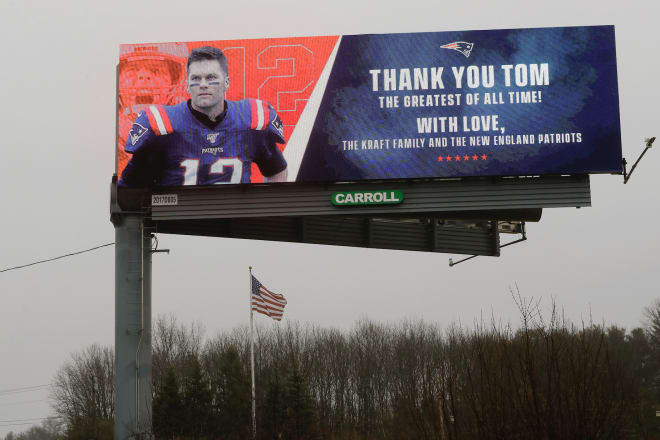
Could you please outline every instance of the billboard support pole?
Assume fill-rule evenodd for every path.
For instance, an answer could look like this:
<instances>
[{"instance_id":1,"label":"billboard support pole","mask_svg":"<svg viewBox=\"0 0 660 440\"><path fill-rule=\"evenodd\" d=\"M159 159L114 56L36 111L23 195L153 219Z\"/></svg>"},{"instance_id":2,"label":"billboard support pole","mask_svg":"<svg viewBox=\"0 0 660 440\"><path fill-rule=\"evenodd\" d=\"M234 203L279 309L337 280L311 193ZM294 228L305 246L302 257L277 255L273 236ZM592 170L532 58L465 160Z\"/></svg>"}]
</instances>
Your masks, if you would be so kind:
<instances>
[{"instance_id":1,"label":"billboard support pole","mask_svg":"<svg viewBox=\"0 0 660 440\"><path fill-rule=\"evenodd\" d=\"M115 228L115 377L115 404L114 439L118 440L151 438L152 396L151 333L151 235L144 228L144 216L140 213L124 213L112 217Z\"/></svg>"}]
</instances>

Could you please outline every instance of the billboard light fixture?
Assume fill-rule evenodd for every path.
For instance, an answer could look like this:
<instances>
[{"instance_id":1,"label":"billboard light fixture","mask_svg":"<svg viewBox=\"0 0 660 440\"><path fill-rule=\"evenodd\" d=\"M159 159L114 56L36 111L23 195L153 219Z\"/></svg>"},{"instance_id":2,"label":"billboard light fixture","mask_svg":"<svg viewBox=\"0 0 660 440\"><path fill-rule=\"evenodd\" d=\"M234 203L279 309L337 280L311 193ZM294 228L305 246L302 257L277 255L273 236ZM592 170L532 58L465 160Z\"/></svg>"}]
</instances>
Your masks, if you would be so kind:
<instances>
[{"instance_id":1,"label":"billboard light fixture","mask_svg":"<svg viewBox=\"0 0 660 440\"><path fill-rule=\"evenodd\" d=\"M624 157L623 164L624 184L626 184L630 178L634 170L646 152L646 151L650 149L656 138L655 136L649 138L645 138L644 143L645 141L645 148L631 168L630 173L626 173L626 165L627 163Z\"/></svg>"},{"instance_id":2,"label":"billboard light fixture","mask_svg":"<svg viewBox=\"0 0 660 440\"><path fill-rule=\"evenodd\" d=\"M171 249L161 249L163 250L158 249L158 239L156 235L155 234L151 234L152 244L152 248L149 252L152 254L157 253L167 253L169 256L170 250Z\"/></svg>"},{"instance_id":3,"label":"billboard light fixture","mask_svg":"<svg viewBox=\"0 0 660 440\"><path fill-rule=\"evenodd\" d=\"M525 222L520 222L520 230L521 238L499 246L499 249L518 243L528 240L527 239L525 227ZM449 258L449 267L452 267L458 264L469 260L478 257L478 255L474 255L467 257L455 262L454 262L452 258Z\"/></svg>"}]
</instances>

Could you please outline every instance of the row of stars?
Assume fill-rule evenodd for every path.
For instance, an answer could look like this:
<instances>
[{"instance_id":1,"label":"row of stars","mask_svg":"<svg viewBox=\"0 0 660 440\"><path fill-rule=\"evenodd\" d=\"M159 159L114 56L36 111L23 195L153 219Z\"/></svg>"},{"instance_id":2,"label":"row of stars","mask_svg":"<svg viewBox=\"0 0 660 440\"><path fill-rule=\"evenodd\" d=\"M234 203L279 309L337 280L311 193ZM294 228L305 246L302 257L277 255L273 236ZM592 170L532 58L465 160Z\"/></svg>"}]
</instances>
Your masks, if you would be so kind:
<instances>
[{"instance_id":1,"label":"row of stars","mask_svg":"<svg viewBox=\"0 0 660 440\"><path fill-rule=\"evenodd\" d=\"M458 155L454 156L439 156L437 159L438 162L448 161L446 162L455 161L461 161L461 160L465 161L474 160L472 161L483 160L487 160L488 156L485 154L479 155L475 154L472 156L466 155L462 156Z\"/></svg>"}]
</instances>

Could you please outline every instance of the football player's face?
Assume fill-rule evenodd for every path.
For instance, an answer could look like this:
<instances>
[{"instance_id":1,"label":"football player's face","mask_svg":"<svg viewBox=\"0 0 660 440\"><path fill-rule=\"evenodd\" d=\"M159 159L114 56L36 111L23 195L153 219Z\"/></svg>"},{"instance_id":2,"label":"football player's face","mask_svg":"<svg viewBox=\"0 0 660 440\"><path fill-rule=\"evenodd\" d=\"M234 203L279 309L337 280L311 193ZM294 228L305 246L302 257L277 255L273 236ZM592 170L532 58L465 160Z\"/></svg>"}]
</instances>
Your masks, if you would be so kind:
<instances>
[{"instance_id":1,"label":"football player's face","mask_svg":"<svg viewBox=\"0 0 660 440\"><path fill-rule=\"evenodd\" d=\"M129 66L121 72L119 80L120 84L120 95L122 98L122 105L130 108L137 104L149 104L153 103L166 104L165 100L173 85L169 74L165 67L154 63L134 62L133 65Z\"/></svg>"},{"instance_id":2,"label":"football player's face","mask_svg":"<svg viewBox=\"0 0 660 440\"><path fill-rule=\"evenodd\" d=\"M211 112L218 108L223 108L224 102L225 94L229 85L229 79L227 75L221 67L219 62L215 60L202 60L191 63L188 69L187 90L191 97L193 108L206 113Z\"/></svg>"}]
</instances>

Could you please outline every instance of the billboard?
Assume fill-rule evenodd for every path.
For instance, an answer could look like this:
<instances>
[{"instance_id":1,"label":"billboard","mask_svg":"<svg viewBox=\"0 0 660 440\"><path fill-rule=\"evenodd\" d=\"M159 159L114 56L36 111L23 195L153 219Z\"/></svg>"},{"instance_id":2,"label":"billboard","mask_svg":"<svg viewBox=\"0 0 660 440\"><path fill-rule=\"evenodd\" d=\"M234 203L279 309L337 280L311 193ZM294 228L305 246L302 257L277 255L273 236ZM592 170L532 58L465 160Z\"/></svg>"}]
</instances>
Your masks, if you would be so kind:
<instances>
[{"instance_id":1,"label":"billboard","mask_svg":"<svg viewBox=\"0 0 660 440\"><path fill-rule=\"evenodd\" d=\"M309 37L122 45L120 49L118 99L117 171L120 185L133 187L260 183L265 182L328 182L492 176L609 173L621 172L621 150L614 27L608 26Z\"/></svg>"}]
</instances>

